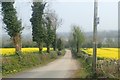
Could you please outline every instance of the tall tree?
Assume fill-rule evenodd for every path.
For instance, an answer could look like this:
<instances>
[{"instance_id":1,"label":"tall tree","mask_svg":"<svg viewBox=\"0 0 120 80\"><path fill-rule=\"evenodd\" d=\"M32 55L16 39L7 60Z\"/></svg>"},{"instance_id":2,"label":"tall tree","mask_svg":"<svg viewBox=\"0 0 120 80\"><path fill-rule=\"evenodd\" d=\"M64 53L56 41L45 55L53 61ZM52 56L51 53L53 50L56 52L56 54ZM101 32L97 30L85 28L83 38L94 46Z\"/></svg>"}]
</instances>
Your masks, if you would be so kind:
<instances>
[{"instance_id":1,"label":"tall tree","mask_svg":"<svg viewBox=\"0 0 120 80\"><path fill-rule=\"evenodd\" d=\"M33 11L32 16L32 18L30 20L32 25L32 29L33 41L35 41L38 45L40 54L42 51L43 46L45 35L45 30L43 16L46 3L40 2L33 2L32 11Z\"/></svg>"},{"instance_id":2,"label":"tall tree","mask_svg":"<svg viewBox=\"0 0 120 80\"><path fill-rule=\"evenodd\" d=\"M47 48L47 52L50 53L50 47L54 40L55 36L54 35L54 31L51 20L48 14L46 17L47 22L46 25L46 36L45 41Z\"/></svg>"},{"instance_id":3,"label":"tall tree","mask_svg":"<svg viewBox=\"0 0 120 80\"><path fill-rule=\"evenodd\" d=\"M62 23L62 19L59 18L57 14L56 14L54 10L49 10L49 8L46 12L47 16L48 14L51 21L51 24L53 28L54 32L54 36L55 36L54 40L52 44L52 46L54 50L55 51L56 51L57 45L57 35L56 31L61 24Z\"/></svg>"},{"instance_id":4,"label":"tall tree","mask_svg":"<svg viewBox=\"0 0 120 80\"><path fill-rule=\"evenodd\" d=\"M62 23L62 19L59 19L56 13L55 12L51 12L50 15L51 15L50 19L51 19L54 32L54 36L55 36L53 43L52 43L54 51L56 51L57 45L57 35L56 31L61 24Z\"/></svg>"},{"instance_id":5,"label":"tall tree","mask_svg":"<svg viewBox=\"0 0 120 80\"><path fill-rule=\"evenodd\" d=\"M81 30L79 26L74 25L73 28L73 34L72 32L73 36L74 40L73 38L74 41L76 46L77 52L78 53L80 49L79 49L82 44L84 40L84 36L82 31Z\"/></svg>"},{"instance_id":6,"label":"tall tree","mask_svg":"<svg viewBox=\"0 0 120 80\"><path fill-rule=\"evenodd\" d=\"M5 24L5 28L8 34L11 38L13 41L15 47L16 53L16 54L20 55L19 54L21 51L21 46L22 48L21 41L21 33L23 32L20 32L24 29L23 28L21 25L21 21L19 20L18 19L16 15L17 12L16 11L13 5L15 3L13 2L2 2L2 7L3 21Z\"/></svg>"}]
</instances>

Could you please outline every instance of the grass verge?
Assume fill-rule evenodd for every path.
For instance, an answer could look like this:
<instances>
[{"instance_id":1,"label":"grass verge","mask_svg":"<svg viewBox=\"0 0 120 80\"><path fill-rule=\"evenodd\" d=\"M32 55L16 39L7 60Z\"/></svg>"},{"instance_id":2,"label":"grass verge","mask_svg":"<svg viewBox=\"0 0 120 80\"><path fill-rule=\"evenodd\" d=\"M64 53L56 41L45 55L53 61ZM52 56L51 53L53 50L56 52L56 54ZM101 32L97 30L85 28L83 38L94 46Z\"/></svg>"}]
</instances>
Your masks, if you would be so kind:
<instances>
[{"instance_id":1,"label":"grass verge","mask_svg":"<svg viewBox=\"0 0 120 80\"><path fill-rule=\"evenodd\" d=\"M87 78L90 74L91 72L88 68L88 66L84 60L80 58L78 58L77 61L79 62L80 68L75 72L74 77L77 78Z\"/></svg>"},{"instance_id":2,"label":"grass verge","mask_svg":"<svg viewBox=\"0 0 120 80\"><path fill-rule=\"evenodd\" d=\"M49 53L45 53L41 54L37 53L33 53L21 55L21 60L17 55L9 56L3 56L2 59L2 67L1 65L2 69L1 71L2 73L2 77L6 77L12 74L13 74L26 70L31 69L36 67L45 65L50 62L54 61L54 60L59 58L65 54L65 50L62 50L61 53L62 54L58 56L57 51L52 51Z\"/></svg>"},{"instance_id":3,"label":"grass verge","mask_svg":"<svg viewBox=\"0 0 120 80\"><path fill-rule=\"evenodd\" d=\"M118 80L119 78L119 77L118 74L119 76L118 69L118 64L116 63L119 63L114 60L110 60L102 58L98 58L97 63L96 67L97 65L96 71L96 75L95 77L92 73L92 56L89 55L82 51L80 53L76 53L73 51L74 54L72 55L79 61L80 65L80 69L75 73L75 77L79 78L83 78L96 79L96 80L99 79L106 79L107 77L107 80L111 79L114 80Z\"/></svg>"}]
</instances>

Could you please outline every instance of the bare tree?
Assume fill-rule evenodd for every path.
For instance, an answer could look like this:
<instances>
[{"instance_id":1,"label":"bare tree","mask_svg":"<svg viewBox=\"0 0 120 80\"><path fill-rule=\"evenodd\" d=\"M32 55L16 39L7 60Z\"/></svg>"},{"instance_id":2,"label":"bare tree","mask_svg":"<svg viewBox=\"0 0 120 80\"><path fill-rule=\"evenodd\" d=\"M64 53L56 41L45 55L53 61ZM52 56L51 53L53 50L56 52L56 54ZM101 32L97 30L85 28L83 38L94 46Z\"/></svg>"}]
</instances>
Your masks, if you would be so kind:
<instances>
[{"instance_id":1,"label":"bare tree","mask_svg":"<svg viewBox=\"0 0 120 80\"><path fill-rule=\"evenodd\" d=\"M57 38L56 31L58 28L58 26L59 28L62 22L62 19L59 19L59 18L55 11L49 9L47 10L46 11L46 15L50 18L51 22L51 25L54 31L54 36L55 36L54 40L52 44L54 49L54 51L56 51L57 45Z\"/></svg>"}]
</instances>

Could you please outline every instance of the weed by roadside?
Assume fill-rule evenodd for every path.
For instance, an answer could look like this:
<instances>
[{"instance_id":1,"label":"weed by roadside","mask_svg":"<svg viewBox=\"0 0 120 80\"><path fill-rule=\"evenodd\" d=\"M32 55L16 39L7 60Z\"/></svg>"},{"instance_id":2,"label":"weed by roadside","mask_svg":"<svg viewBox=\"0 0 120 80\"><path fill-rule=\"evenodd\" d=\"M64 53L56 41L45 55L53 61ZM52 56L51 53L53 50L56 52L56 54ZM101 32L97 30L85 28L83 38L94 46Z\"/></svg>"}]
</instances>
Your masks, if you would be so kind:
<instances>
[{"instance_id":1,"label":"weed by roadside","mask_svg":"<svg viewBox=\"0 0 120 80\"><path fill-rule=\"evenodd\" d=\"M2 59L2 67L1 65L2 68L1 73L2 71L2 75L3 77L9 75L10 74L14 74L18 72L23 71L23 70L31 68L40 65L38 66L46 64L64 55L65 54L65 50L62 50L64 51L60 51L63 53L59 56L57 55L57 51L52 51L49 53L40 54L38 53L34 53L21 55L21 59L18 58L20 57L16 55L10 56L3 56Z\"/></svg>"}]
</instances>

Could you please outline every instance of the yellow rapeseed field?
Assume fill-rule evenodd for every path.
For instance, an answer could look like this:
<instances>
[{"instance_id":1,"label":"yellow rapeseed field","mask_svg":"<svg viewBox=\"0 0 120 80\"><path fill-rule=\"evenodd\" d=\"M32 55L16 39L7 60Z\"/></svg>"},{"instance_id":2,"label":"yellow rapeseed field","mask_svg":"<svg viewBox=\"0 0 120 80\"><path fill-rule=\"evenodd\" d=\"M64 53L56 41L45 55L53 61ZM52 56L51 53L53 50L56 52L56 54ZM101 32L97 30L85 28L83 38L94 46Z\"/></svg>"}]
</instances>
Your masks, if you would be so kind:
<instances>
[{"instance_id":1,"label":"yellow rapeseed field","mask_svg":"<svg viewBox=\"0 0 120 80\"><path fill-rule=\"evenodd\" d=\"M97 57L108 58L112 59L116 59L117 61L118 57L118 48L98 48L97 51ZM93 48L88 48L86 49L82 49L82 51L86 52L88 54L93 55Z\"/></svg>"},{"instance_id":2,"label":"yellow rapeseed field","mask_svg":"<svg viewBox=\"0 0 120 80\"><path fill-rule=\"evenodd\" d=\"M11 55L15 54L15 48L0 48L0 54L3 55ZM37 48L22 48L22 53L27 53L38 52L40 50ZM47 49L48 48L43 48L42 52L43 51L46 51ZM53 50L53 48L50 48L50 50Z\"/></svg>"}]
</instances>

